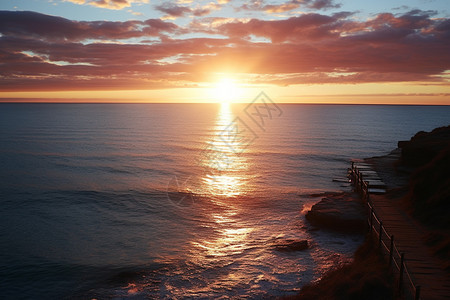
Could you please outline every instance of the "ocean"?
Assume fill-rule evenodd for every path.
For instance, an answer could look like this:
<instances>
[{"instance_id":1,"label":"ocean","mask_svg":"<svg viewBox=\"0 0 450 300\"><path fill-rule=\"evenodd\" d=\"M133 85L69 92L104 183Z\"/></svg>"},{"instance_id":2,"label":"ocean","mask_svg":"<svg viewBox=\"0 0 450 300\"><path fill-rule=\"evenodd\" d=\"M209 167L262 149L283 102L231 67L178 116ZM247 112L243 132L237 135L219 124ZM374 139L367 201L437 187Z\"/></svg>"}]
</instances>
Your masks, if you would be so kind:
<instances>
[{"instance_id":1,"label":"ocean","mask_svg":"<svg viewBox=\"0 0 450 300\"><path fill-rule=\"evenodd\" d=\"M398 140L408 140L416 132L450 124L450 106L319 105L279 104L267 101L260 104L0 104L0 298L5 299L192 299L261 299L295 294L305 284L318 279L333 265L347 262L363 239L361 235L345 235L314 229L304 219L305 210L320 199L311 194L351 189L344 181L351 159L383 155L396 148ZM305 239L310 242L310 249L296 252L279 252L275 247L279 241Z\"/></svg>"}]
</instances>

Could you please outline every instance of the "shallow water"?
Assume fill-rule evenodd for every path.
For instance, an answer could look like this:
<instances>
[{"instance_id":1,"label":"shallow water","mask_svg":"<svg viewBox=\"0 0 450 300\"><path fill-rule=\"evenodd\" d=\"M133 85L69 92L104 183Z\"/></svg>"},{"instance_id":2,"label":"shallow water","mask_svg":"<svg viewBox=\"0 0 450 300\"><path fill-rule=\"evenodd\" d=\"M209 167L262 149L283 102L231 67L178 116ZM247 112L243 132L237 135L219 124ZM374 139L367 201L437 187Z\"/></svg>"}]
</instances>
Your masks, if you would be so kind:
<instances>
[{"instance_id":1,"label":"shallow water","mask_svg":"<svg viewBox=\"0 0 450 300\"><path fill-rule=\"evenodd\" d=\"M0 104L0 278L1 298L96 298L100 299L149 297L154 298L250 298L273 297L295 293L304 284L317 278L334 263L348 260L362 238L310 230L301 210L319 199L307 196L311 193L348 189L332 178L344 178L350 159L384 154L395 148L398 140L408 139L419 130L430 130L450 123L450 108L426 106L296 105L279 105L260 128L257 115L253 118L246 114L244 105L166 104ZM312 246L306 251L287 253L276 251L273 246L284 239L308 239Z\"/></svg>"}]
</instances>

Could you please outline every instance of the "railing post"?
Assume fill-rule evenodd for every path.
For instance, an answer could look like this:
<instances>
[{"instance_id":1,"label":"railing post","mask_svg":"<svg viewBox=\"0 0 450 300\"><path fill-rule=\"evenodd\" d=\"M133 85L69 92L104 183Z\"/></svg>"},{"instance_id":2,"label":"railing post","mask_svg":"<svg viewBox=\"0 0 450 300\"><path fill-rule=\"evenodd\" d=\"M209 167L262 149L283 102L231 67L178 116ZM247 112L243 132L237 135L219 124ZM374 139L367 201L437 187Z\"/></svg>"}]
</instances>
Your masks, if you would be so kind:
<instances>
[{"instance_id":1,"label":"railing post","mask_svg":"<svg viewBox=\"0 0 450 300\"><path fill-rule=\"evenodd\" d=\"M359 187L360 189L359 185L360 183L359 179L360 181L359 175L359 171L357 168L355 171L355 187L357 192L359 192Z\"/></svg>"},{"instance_id":2,"label":"railing post","mask_svg":"<svg viewBox=\"0 0 450 300\"><path fill-rule=\"evenodd\" d=\"M421 287L420 285L418 286L416 286L415 291L415 300L419 300L420 299L420 295Z\"/></svg>"},{"instance_id":3,"label":"railing post","mask_svg":"<svg viewBox=\"0 0 450 300\"><path fill-rule=\"evenodd\" d=\"M360 177L360 183L361 191L363 191L363 187L364 189L363 184L363 177L361 173L359 177Z\"/></svg>"},{"instance_id":4,"label":"railing post","mask_svg":"<svg viewBox=\"0 0 450 300\"><path fill-rule=\"evenodd\" d=\"M367 203L369 199L369 197L368 184L366 182L365 187L365 199Z\"/></svg>"},{"instance_id":5,"label":"railing post","mask_svg":"<svg viewBox=\"0 0 450 300\"><path fill-rule=\"evenodd\" d=\"M371 207L370 220L370 232L372 232L373 226L373 207Z\"/></svg>"},{"instance_id":6,"label":"railing post","mask_svg":"<svg viewBox=\"0 0 450 300\"><path fill-rule=\"evenodd\" d=\"M394 246L394 235L391 235L390 240L390 248L389 253L390 251L389 260L389 267L391 267L392 263L393 256Z\"/></svg>"},{"instance_id":7,"label":"railing post","mask_svg":"<svg viewBox=\"0 0 450 300\"><path fill-rule=\"evenodd\" d=\"M399 272L400 270L399 279L399 292L401 295L402 289L403 276L404 266L404 253L401 253L400 269Z\"/></svg>"},{"instance_id":8,"label":"railing post","mask_svg":"<svg viewBox=\"0 0 450 300\"><path fill-rule=\"evenodd\" d=\"M382 221L380 220L379 235L379 247L381 250L382 242L382 231L383 233Z\"/></svg>"},{"instance_id":9,"label":"railing post","mask_svg":"<svg viewBox=\"0 0 450 300\"><path fill-rule=\"evenodd\" d=\"M364 182L363 180L362 185L361 192L363 200L365 199L365 189Z\"/></svg>"}]
</instances>

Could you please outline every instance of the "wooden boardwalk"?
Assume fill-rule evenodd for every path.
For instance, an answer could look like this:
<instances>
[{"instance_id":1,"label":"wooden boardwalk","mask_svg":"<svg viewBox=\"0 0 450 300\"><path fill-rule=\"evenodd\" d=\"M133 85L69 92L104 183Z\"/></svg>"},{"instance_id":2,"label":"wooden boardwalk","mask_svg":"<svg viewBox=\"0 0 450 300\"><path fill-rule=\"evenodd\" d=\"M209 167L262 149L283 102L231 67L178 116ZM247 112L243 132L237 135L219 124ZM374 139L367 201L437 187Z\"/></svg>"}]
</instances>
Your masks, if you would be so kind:
<instances>
[{"instance_id":1,"label":"wooden boardwalk","mask_svg":"<svg viewBox=\"0 0 450 300\"><path fill-rule=\"evenodd\" d=\"M450 278L449 274L445 272L440 261L432 255L432 250L425 242L425 238L430 231L410 216L405 210L400 202L399 196L389 192L390 188L399 186L383 186L387 189L387 193L375 194L370 194L370 186L365 183L361 183L361 188L369 191L370 204L373 208L377 218L382 222L382 240L384 244L384 249L388 248L391 240L390 236L394 236L395 250L392 262L395 263L395 253L404 253L406 270L408 276L403 276L403 285L410 288L420 286L420 299L428 300L443 299L450 299ZM375 178L377 182L382 180L374 171L369 164L361 163L355 163L358 174L364 180L365 177ZM372 222L376 233L381 231L376 229L379 224ZM409 297L414 297L416 289L412 288L413 292L410 293ZM381 176L383 178L389 179L389 177ZM398 261L397 266L402 265Z\"/></svg>"},{"instance_id":2,"label":"wooden boardwalk","mask_svg":"<svg viewBox=\"0 0 450 300\"><path fill-rule=\"evenodd\" d=\"M450 299L450 278L443 269L439 261L432 256L432 251L425 243L426 230L406 213L402 210L396 200L389 197L389 195L370 195L373 206L377 214L382 221L385 228L388 233L394 236L395 243L399 252L405 253L405 261L408 269L415 284L421 286L421 299Z\"/></svg>"}]
</instances>

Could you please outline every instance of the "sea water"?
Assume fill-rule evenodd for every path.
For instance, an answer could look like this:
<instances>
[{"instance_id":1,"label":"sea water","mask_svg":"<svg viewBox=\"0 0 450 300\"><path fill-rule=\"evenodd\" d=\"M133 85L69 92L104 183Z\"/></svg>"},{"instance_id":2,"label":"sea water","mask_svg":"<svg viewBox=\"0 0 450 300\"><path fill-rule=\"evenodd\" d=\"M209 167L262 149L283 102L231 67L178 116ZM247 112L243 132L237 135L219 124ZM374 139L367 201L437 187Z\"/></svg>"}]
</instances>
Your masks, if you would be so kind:
<instances>
[{"instance_id":1,"label":"sea water","mask_svg":"<svg viewBox=\"0 0 450 300\"><path fill-rule=\"evenodd\" d=\"M269 103L272 107L219 104L0 104L0 298L46 299L195 298L268 298L294 294L305 284L319 278L330 266L348 261L364 237L338 234L312 228L304 219L304 209L321 199L310 195L328 191L349 190L348 186L335 178L344 179L351 159L383 155L396 148L398 140L407 140L418 131L450 124L450 106L297 105ZM309 240L310 249L296 252L279 252L274 245L290 240Z\"/></svg>"}]
</instances>

